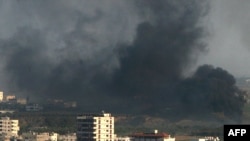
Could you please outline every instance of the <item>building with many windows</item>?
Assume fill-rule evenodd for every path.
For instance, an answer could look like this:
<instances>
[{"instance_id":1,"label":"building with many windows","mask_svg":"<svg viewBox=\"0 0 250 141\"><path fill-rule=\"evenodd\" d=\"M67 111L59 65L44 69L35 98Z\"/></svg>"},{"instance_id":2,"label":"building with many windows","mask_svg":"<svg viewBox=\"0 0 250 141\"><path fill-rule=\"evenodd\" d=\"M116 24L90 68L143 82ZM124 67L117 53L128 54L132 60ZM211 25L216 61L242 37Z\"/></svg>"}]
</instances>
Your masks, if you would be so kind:
<instances>
[{"instance_id":1,"label":"building with many windows","mask_svg":"<svg viewBox=\"0 0 250 141\"><path fill-rule=\"evenodd\" d=\"M12 120L8 117L2 117L0 120L0 135L14 136L18 136L19 128L19 121L17 120Z\"/></svg>"},{"instance_id":2,"label":"building with many windows","mask_svg":"<svg viewBox=\"0 0 250 141\"><path fill-rule=\"evenodd\" d=\"M86 114L78 115L77 118L77 140L80 141L114 141L115 136L114 131L114 117L112 117L110 113L107 113L103 112L100 114Z\"/></svg>"}]
</instances>

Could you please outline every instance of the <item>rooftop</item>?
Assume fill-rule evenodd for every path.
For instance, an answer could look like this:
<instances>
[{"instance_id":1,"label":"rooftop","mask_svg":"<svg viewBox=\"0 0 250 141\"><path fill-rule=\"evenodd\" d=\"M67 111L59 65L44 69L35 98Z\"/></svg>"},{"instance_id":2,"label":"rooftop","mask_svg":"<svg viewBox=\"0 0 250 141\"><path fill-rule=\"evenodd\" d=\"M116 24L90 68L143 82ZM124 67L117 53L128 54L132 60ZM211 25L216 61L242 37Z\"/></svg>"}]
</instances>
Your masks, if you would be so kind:
<instances>
[{"instance_id":1,"label":"rooftop","mask_svg":"<svg viewBox=\"0 0 250 141\"><path fill-rule=\"evenodd\" d=\"M155 132L147 133L140 132L129 135L132 137L141 138L170 138L170 135L166 133L162 132L163 133L158 133L158 132L156 129Z\"/></svg>"}]
</instances>

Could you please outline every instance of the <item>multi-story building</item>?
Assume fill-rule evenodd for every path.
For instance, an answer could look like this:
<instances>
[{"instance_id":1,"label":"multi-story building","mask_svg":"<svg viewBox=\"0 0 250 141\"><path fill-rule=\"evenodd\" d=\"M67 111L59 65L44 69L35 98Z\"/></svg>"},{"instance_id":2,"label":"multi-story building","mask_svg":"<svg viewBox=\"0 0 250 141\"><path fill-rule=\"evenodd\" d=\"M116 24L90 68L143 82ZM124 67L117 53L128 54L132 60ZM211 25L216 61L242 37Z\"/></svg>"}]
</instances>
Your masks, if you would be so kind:
<instances>
[{"instance_id":1,"label":"multi-story building","mask_svg":"<svg viewBox=\"0 0 250 141\"><path fill-rule=\"evenodd\" d=\"M8 117L2 117L0 120L0 134L2 135L17 136L18 136L19 126L19 121L17 120L12 120Z\"/></svg>"},{"instance_id":2,"label":"multi-story building","mask_svg":"<svg viewBox=\"0 0 250 141\"><path fill-rule=\"evenodd\" d=\"M106 113L102 112L101 114L86 114L78 115L77 118L77 141L114 141L115 136L114 131L114 117L112 117L110 113Z\"/></svg>"}]
</instances>

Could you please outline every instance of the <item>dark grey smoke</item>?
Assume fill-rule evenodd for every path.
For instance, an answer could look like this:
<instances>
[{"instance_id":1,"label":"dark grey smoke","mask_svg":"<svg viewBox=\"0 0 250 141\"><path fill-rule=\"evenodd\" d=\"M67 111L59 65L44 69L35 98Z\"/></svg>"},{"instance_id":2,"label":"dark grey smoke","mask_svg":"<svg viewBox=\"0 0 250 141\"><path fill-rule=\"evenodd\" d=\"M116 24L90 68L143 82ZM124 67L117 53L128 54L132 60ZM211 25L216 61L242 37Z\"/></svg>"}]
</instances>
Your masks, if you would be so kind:
<instances>
[{"instance_id":1,"label":"dark grey smoke","mask_svg":"<svg viewBox=\"0 0 250 141\"><path fill-rule=\"evenodd\" d=\"M242 109L243 109L245 101L244 96L246 96L245 92L236 87L236 82L234 77L225 70L221 68L216 68L210 65L204 65L199 67L193 76L184 80L180 82L176 89L176 93L180 98L180 103L182 110L180 111L186 111L189 113L184 113L182 114L191 116L194 115L207 116L210 114L220 114L226 117L222 120L227 120L227 118L231 119L235 119L239 122L243 113ZM193 110L186 110L191 109Z\"/></svg>"},{"instance_id":2,"label":"dark grey smoke","mask_svg":"<svg viewBox=\"0 0 250 141\"><path fill-rule=\"evenodd\" d=\"M60 1L35 1L5 1L1 2L1 18L0 27L1 31L0 35L1 39L0 47L1 61L1 84L0 88L7 93L15 94L19 96L28 96L32 99L55 98L63 98L61 99L84 101L88 105L92 99L101 100L100 95L105 95L105 92L101 89L107 80L113 72L113 70L119 66L119 62L117 55L114 51L118 48L117 44L124 43L130 43L135 35L135 29L137 25L141 20L133 7L133 3L119 0L97 1L80 1L76 0L70 1L64 0Z\"/></svg>"},{"instance_id":3,"label":"dark grey smoke","mask_svg":"<svg viewBox=\"0 0 250 141\"><path fill-rule=\"evenodd\" d=\"M0 16L11 24L0 23L1 34L0 47L2 80L0 84L2 89L11 92L15 92L21 96L28 96L32 99L42 100L49 98L57 98L67 100L76 100L84 109L99 109L121 110L125 112L158 113L165 113L164 110L171 108L181 107L184 93L176 90L180 85L185 88L185 82L183 76L185 70L194 65L199 54L206 50L206 46L202 41L206 33L201 23L209 8L209 3L205 0L194 0L184 1L162 0L153 1L149 0L132 0L126 1L120 0L94 1L66 1L19 1L1 2L7 9L2 7Z\"/></svg>"},{"instance_id":4,"label":"dark grey smoke","mask_svg":"<svg viewBox=\"0 0 250 141\"><path fill-rule=\"evenodd\" d=\"M120 51L121 56L120 63L120 67L115 74L115 88L117 88L117 94L121 94L126 98L130 97L130 102L139 103L145 108L145 111L141 110L143 112L151 112L156 109L161 109L167 107L170 102L174 100L175 95L172 90L173 90L177 82L181 80L183 76L182 75L188 65L194 63L193 56L197 52L202 52L205 48L204 44L201 40L205 33L201 26L198 26L204 13L206 13L207 7L203 7L205 3L204 1L187 1L183 2L169 1L140 1L136 3L141 14L150 18L150 21L145 21L138 25L136 37L131 45L123 47L124 50Z\"/></svg>"}]
</instances>

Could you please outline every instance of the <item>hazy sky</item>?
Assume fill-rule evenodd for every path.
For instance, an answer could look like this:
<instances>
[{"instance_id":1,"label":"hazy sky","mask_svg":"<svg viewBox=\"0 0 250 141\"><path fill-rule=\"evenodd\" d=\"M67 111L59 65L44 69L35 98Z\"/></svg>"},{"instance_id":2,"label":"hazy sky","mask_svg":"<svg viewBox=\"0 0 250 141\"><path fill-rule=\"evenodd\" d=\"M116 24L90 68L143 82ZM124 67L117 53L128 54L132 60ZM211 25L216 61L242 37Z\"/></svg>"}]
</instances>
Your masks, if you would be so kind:
<instances>
[{"instance_id":1,"label":"hazy sky","mask_svg":"<svg viewBox=\"0 0 250 141\"><path fill-rule=\"evenodd\" d=\"M227 70L236 77L244 77L242 76L250 77L250 37L250 14L249 16L250 8L250 0L212 0L211 7L209 14L205 22L206 27L209 29L209 36L207 40L208 46L208 53L205 55L200 57L199 64L203 64L205 63L212 64L215 66L221 67Z\"/></svg>"}]
</instances>

